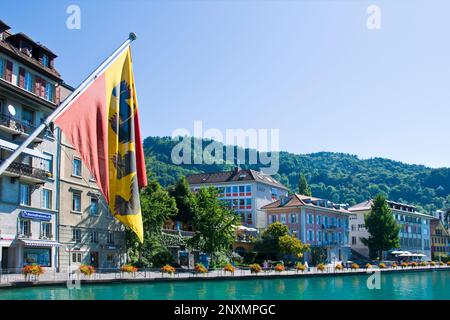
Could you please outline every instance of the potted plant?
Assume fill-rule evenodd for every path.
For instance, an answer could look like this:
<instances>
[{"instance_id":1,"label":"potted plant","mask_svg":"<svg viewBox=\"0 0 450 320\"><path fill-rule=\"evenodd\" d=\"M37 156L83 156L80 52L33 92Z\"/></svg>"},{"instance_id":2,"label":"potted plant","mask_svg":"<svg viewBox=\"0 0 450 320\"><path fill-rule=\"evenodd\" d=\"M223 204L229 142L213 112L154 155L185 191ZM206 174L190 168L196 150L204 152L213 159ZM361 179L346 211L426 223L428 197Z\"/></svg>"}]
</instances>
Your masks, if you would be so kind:
<instances>
[{"instance_id":1,"label":"potted plant","mask_svg":"<svg viewBox=\"0 0 450 320\"><path fill-rule=\"evenodd\" d=\"M40 266L36 264L30 264L32 265L27 265L23 267L22 272L24 274L25 278L25 280L27 280L32 277L33 275L35 280L41 275L44 273L44 269Z\"/></svg>"},{"instance_id":2,"label":"potted plant","mask_svg":"<svg viewBox=\"0 0 450 320\"><path fill-rule=\"evenodd\" d=\"M410 265L406 262L402 262L401 265L402 268L408 267Z\"/></svg>"},{"instance_id":3,"label":"potted plant","mask_svg":"<svg viewBox=\"0 0 450 320\"><path fill-rule=\"evenodd\" d=\"M425 267L428 265L426 261L421 261L420 264L420 266Z\"/></svg>"},{"instance_id":4,"label":"potted plant","mask_svg":"<svg viewBox=\"0 0 450 320\"><path fill-rule=\"evenodd\" d=\"M418 263L416 262L412 262L411 261L410 266L414 268L414 267L418 267Z\"/></svg>"},{"instance_id":5,"label":"potted plant","mask_svg":"<svg viewBox=\"0 0 450 320\"><path fill-rule=\"evenodd\" d=\"M322 272L325 271L325 264L321 263L320 262L317 266L317 269Z\"/></svg>"},{"instance_id":6,"label":"potted plant","mask_svg":"<svg viewBox=\"0 0 450 320\"><path fill-rule=\"evenodd\" d=\"M199 263L197 263L194 268L194 269L196 273L201 273L203 274L208 272L208 271L203 264Z\"/></svg>"},{"instance_id":7,"label":"potted plant","mask_svg":"<svg viewBox=\"0 0 450 320\"><path fill-rule=\"evenodd\" d=\"M335 268L337 270L343 270L344 268L342 264L340 263L336 265Z\"/></svg>"},{"instance_id":8,"label":"potted plant","mask_svg":"<svg viewBox=\"0 0 450 320\"><path fill-rule=\"evenodd\" d=\"M299 271L304 272L306 270L306 266L303 264L299 262L298 262L295 267L295 268L297 271L297 272Z\"/></svg>"},{"instance_id":9,"label":"potted plant","mask_svg":"<svg viewBox=\"0 0 450 320\"><path fill-rule=\"evenodd\" d=\"M258 264L252 264L248 267L250 267L251 274L258 274L262 269L260 265Z\"/></svg>"},{"instance_id":10,"label":"potted plant","mask_svg":"<svg viewBox=\"0 0 450 320\"><path fill-rule=\"evenodd\" d=\"M95 273L95 268L93 266L89 265L82 264L81 266L80 264L79 271L82 273L86 276L90 277L91 275Z\"/></svg>"},{"instance_id":11,"label":"potted plant","mask_svg":"<svg viewBox=\"0 0 450 320\"><path fill-rule=\"evenodd\" d=\"M160 269L162 273L166 273L172 275L174 274L176 270L173 266L167 264L165 265Z\"/></svg>"},{"instance_id":12,"label":"potted plant","mask_svg":"<svg viewBox=\"0 0 450 320\"><path fill-rule=\"evenodd\" d=\"M277 264L274 269L276 272L280 272L285 271L285 269L284 265L280 264Z\"/></svg>"},{"instance_id":13,"label":"potted plant","mask_svg":"<svg viewBox=\"0 0 450 320\"><path fill-rule=\"evenodd\" d=\"M391 267L395 269L396 268L398 267L398 264L394 262L395 263L392 263Z\"/></svg>"},{"instance_id":14,"label":"potted plant","mask_svg":"<svg viewBox=\"0 0 450 320\"><path fill-rule=\"evenodd\" d=\"M379 263L378 267L381 269L385 269L386 268L386 264L384 263Z\"/></svg>"},{"instance_id":15,"label":"potted plant","mask_svg":"<svg viewBox=\"0 0 450 320\"><path fill-rule=\"evenodd\" d=\"M121 267L121 271L124 273L130 273L134 274L138 269L135 267L131 265L124 265Z\"/></svg>"},{"instance_id":16,"label":"potted plant","mask_svg":"<svg viewBox=\"0 0 450 320\"><path fill-rule=\"evenodd\" d=\"M235 268L229 263L228 263L224 266L223 270L226 272L224 273L229 272L232 274L234 274L235 270Z\"/></svg>"},{"instance_id":17,"label":"potted plant","mask_svg":"<svg viewBox=\"0 0 450 320\"><path fill-rule=\"evenodd\" d=\"M371 269L372 267L373 266L369 263L368 262L365 266L366 269Z\"/></svg>"},{"instance_id":18,"label":"potted plant","mask_svg":"<svg viewBox=\"0 0 450 320\"><path fill-rule=\"evenodd\" d=\"M360 268L360 266L356 263L352 263L351 265L351 269L355 270Z\"/></svg>"},{"instance_id":19,"label":"potted plant","mask_svg":"<svg viewBox=\"0 0 450 320\"><path fill-rule=\"evenodd\" d=\"M448 261L447 264L447 266L450 266L450 261Z\"/></svg>"},{"instance_id":20,"label":"potted plant","mask_svg":"<svg viewBox=\"0 0 450 320\"><path fill-rule=\"evenodd\" d=\"M445 266L445 263L441 261L439 262L439 266Z\"/></svg>"},{"instance_id":21,"label":"potted plant","mask_svg":"<svg viewBox=\"0 0 450 320\"><path fill-rule=\"evenodd\" d=\"M430 261L429 264L431 266L436 266L436 263L434 261Z\"/></svg>"}]
</instances>

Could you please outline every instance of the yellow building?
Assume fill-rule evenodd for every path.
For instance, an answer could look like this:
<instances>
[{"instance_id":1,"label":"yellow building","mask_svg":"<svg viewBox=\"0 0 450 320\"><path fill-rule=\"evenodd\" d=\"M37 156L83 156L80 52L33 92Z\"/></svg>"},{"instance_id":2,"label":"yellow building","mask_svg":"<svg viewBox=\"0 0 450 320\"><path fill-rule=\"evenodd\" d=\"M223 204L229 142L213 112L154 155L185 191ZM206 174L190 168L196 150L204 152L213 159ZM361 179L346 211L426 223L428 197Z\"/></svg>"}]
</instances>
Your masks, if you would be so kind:
<instances>
[{"instance_id":1,"label":"yellow building","mask_svg":"<svg viewBox=\"0 0 450 320\"><path fill-rule=\"evenodd\" d=\"M431 220L431 225L432 255L433 260L440 260L440 258L447 258L449 255L450 235L448 231L443 224L441 220L437 219Z\"/></svg>"}]
</instances>

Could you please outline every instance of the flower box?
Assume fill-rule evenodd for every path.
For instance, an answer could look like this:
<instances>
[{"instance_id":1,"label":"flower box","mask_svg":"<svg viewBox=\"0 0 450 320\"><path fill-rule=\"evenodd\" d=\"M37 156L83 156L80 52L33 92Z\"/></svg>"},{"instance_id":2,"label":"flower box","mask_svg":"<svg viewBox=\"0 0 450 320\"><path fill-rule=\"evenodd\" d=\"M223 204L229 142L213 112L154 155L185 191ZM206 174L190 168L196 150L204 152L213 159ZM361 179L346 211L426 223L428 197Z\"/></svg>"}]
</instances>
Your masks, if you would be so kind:
<instances>
[{"instance_id":1,"label":"flower box","mask_svg":"<svg viewBox=\"0 0 450 320\"><path fill-rule=\"evenodd\" d=\"M79 271L82 273L87 276L90 276L95 273L95 269L94 267L89 265L83 265L85 264L81 265L80 264Z\"/></svg>"},{"instance_id":2,"label":"flower box","mask_svg":"<svg viewBox=\"0 0 450 320\"><path fill-rule=\"evenodd\" d=\"M276 272L280 272L285 271L285 269L284 265L278 264L277 264L274 269Z\"/></svg>"},{"instance_id":3,"label":"flower box","mask_svg":"<svg viewBox=\"0 0 450 320\"><path fill-rule=\"evenodd\" d=\"M262 271L262 269L260 265L258 264L252 264L248 267L250 267L251 274L256 274Z\"/></svg>"}]
</instances>

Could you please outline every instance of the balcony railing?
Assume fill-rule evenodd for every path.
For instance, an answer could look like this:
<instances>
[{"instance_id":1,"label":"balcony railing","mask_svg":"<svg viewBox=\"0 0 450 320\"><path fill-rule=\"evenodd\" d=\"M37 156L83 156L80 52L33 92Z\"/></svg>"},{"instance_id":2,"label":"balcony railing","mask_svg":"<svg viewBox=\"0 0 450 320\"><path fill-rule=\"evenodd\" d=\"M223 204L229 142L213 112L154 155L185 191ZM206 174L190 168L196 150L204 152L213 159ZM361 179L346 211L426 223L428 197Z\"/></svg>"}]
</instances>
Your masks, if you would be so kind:
<instances>
[{"instance_id":1,"label":"balcony railing","mask_svg":"<svg viewBox=\"0 0 450 320\"><path fill-rule=\"evenodd\" d=\"M26 121L23 121L8 115L2 115L1 113L0 118L0 125L2 125L18 132L28 134L32 133L36 128L35 126Z\"/></svg>"},{"instance_id":2,"label":"balcony railing","mask_svg":"<svg viewBox=\"0 0 450 320\"><path fill-rule=\"evenodd\" d=\"M42 169L36 168L26 164L14 162L9 165L9 166L6 170L6 172L12 173L21 176L25 176L41 180L44 180L50 176L50 172L47 171ZM5 159L0 159L0 164L2 164L4 160Z\"/></svg>"},{"instance_id":3,"label":"balcony railing","mask_svg":"<svg viewBox=\"0 0 450 320\"><path fill-rule=\"evenodd\" d=\"M180 230L170 229L162 229L162 232L167 233L165 234L180 235L183 237L191 237L195 235L195 232L189 231Z\"/></svg>"}]
</instances>

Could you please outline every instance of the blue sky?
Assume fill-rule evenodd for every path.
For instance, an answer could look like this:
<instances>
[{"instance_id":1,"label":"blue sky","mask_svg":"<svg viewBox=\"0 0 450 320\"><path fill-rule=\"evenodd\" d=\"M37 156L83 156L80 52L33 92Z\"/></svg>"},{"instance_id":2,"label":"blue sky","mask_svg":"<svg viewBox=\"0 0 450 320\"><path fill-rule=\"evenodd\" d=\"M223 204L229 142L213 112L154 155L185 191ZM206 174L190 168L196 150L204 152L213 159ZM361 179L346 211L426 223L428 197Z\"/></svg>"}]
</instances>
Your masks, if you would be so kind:
<instances>
[{"instance_id":1,"label":"blue sky","mask_svg":"<svg viewBox=\"0 0 450 320\"><path fill-rule=\"evenodd\" d=\"M365 158L379 156L410 163L424 164L433 167L450 166L450 91L449 87L450 65L450 44L448 40L450 3L444 0L338 1L125 1L41 1L3 2L1 18L17 32L23 32L47 46L59 55L56 66L67 83L76 86L133 31L139 36L133 45L133 57L143 131L143 135L170 135L176 128L186 128L192 132L194 120L202 120L204 128L231 129L280 129L280 149L296 153L309 153L319 151L347 152ZM81 30L66 29L66 7L75 3L81 7ZM378 4L381 10L381 30L369 30L366 26L366 10L369 4Z\"/></svg>"}]
</instances>

